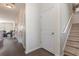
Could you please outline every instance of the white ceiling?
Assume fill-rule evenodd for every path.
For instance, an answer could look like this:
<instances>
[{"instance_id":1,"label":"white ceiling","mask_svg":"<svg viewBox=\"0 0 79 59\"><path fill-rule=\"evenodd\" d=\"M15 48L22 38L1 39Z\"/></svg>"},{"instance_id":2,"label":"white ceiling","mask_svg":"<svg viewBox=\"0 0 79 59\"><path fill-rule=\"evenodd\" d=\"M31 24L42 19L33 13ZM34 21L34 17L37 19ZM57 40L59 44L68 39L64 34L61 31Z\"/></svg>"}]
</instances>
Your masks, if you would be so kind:
<instances>
[{"instance_id":1,"label":"white ceiling","mask_svg":"<svg viewBox=\"0 0 79 59\"><path fill-rule=\"evenodd\" d=\"M17 16L20 9L20 8L23 9L24 9L25 5L24 3L16 3L15 6L15 8L11 9L13 8L2 8L1 6L0 11L0 21L1 19L4 20L15 20L16 16Z\"/></svg>"}]
</instances>

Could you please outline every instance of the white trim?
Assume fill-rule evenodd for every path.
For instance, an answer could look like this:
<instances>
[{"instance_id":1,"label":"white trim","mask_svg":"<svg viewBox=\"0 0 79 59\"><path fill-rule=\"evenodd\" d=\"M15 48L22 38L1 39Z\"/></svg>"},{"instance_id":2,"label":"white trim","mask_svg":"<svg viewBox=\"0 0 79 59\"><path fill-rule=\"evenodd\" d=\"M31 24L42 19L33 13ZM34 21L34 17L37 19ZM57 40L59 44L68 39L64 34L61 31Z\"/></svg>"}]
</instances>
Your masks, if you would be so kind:
<instances>
[{"instance_id":1,"label":"white trim","mask_svg":"<svg viewBox=\"0 0 79 59\"><path fill-rule=\"evenodd\" d=\"M63 34L66 34L66 39L62 50L63 50L63 53L61 55L64 55L64 50L67 42L67 39L68 39L72 25L72 21L71 20L72 19L73 13L72 13L71 17L69 19L68 23L67 24L65 30L63 31ZM70 26L70 27L69 26ZM69 29L68 28L69 28Z\"/></svg>"},{"instance_id":2,"label":"white trim","mask_svg":"<svg viewBox=\"0 0 79 59\"><path fill-rule=\"evenodd\" d=\"M63 32L64 33L66 33L68 28L71 21L71 19L73 15L73 12L72 15L71 15L67 24Z\"/></svg>"},{"instance_id":3,"label":"white trim","mask_svg":"<svg viewBox=\"0 0 79 59\"><path fill-rule=\"evenodd\" d=\"M36 50L40 48L41 47L38 47L33 49L26 51L28 50L25 50L25 54L27 54Z\"/></svg>"},{"instance_id":4,"label":"white trim","mask_svg":"<svg viewBox=\"0 0 79 59\"><path fill-rule=\"evenodd\" d=\"M64 44L63 50L63 54L61 55L64 55L64 51L67 41L67 40L69 36L72 25L71 23L68 33L67 32L67 36Z\"/></svg>"}]
</instances>

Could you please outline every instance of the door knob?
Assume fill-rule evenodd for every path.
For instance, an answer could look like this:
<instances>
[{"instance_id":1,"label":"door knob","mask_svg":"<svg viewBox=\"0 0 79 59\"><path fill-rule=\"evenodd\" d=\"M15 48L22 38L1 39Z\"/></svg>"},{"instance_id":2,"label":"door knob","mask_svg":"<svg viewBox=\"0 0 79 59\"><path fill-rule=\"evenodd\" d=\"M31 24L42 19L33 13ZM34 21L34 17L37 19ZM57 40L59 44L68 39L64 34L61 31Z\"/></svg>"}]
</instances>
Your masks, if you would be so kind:
<instances>
[{"instance_id":1,"label":"door knob","mask_svg":"<svg viewBox=\"0 0 79 59\"><path fill-rule=\"evenodd\" d=\"M54 35L56 33L52 32L51 34Z\"/></svg>"}]
</instances>

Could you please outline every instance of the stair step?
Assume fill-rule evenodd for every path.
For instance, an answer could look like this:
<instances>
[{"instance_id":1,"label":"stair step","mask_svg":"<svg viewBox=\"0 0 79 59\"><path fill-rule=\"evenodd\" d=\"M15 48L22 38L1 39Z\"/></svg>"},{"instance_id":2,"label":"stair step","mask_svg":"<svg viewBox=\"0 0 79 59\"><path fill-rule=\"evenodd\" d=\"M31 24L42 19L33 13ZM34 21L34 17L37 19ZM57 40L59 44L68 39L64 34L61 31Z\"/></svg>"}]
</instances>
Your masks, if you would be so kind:
<instances>
[{"instance_id":1,"label":"stair step","mask_svg":"<svg viewBox=\"0 0 79 59\"><path fill-rule=\"evenodd\" d=\"M79 31L75 30L71 30L70 33L79 33Z\"/></svg>"},{"instance_id":2,"label":"stair step","mask_svg":"<svg viewBox=\"0 0 79 59\"><path fill-rule=\"evenodd\" d=\"M64 56L74 56L74 55L70 53L65 51L64 54Z\"/></svg>"},{"instance_id":3,"label":"stair step","mask_svg":"<svg viewBox=\"0 0 79 59\"><path fill-rule=\"evenodd\" d=\"M79 35L75 35L71 34L73 35L69 35L69 37L79 37Z\"/></svg>"},{"instance_id":4,"label":"stair step","mask_svg":"<svg viewBox=\"0 0 79 59\"><path fill-rule=\"evenodd\" d=\"M79 25L72 25L72 28L79 28Z\"/></svg>"},{"instance_id":5,"label":"stair step","mask_svg":"<svg viewBox=\"0 0 79 59\"><path fill-rule=\"evenodd\" d=\"M74 27L73 25L71 28L71 30L74 29L79 29L79 26Z\"/></svg>"},{"instance_id":6,"label":"stair step","mask_svg":"<svg viewBox=\"0 0 79 59\"><path fill-rule=\"evenodd\" d=\"M67 41L75 42L79 42L79 38L78 40L76 39L71 40L73 39Z\"/></svg>"},{"instance_id":7,"label":"stair step","mask_svg":"<svg viewBox=\"0 0 79 59\"><path fill-rule=\"evenodd\" d=\"M79 40L79 36L73 35L69 35L69 37L74 37L75 39L78 38Z\"/></svg>"},{"instance_id":8,"label":"stair step","mask_svg":"<svg viewBox=\"0 0 79 59\"><path fill-rule=\"evenodd\" d=\"M79 40L79 37L73 36L69 36L68 40L77 40L75 39Z\"/></svg>"},{"instance_id":9,"label":"stair step","mask_svg":"<svg viewBox=\"0 0 79 59\"><path fill-rule=\"evenodd\" d=\"M70 34L74 34L79 35L79 32L70 32Z\"/></svg>"},{"instance_id":10,"label":"stair step","mask_svg":"<svg viewBox=\"0 0 79 59\"><path fill-rule=\"evenodd\" d=\"M75 26L77 25L73 25L72 28L78 28L79 26L79 25Z\"/></svg>"},{"instance_id":11,"label":"stair step","mask_svg":"<svg viewBox=\"0 0 79 59\"><path fill-rule=\"evenodd\" d=\"M75 24L71 24L74 25L79 25L79 23L73 23Z\"/></svg>"},{"instance_id":12,"label":"stair step","mask_svg":"<svg viewBox=\"0 0 79 59\"><path fill-rule=\"evenodd\" d=\"M70 35L77 36L79 36L79 33L70 33Z\"/></svg>"},{"instance_id":13,"label":"stair step","mask_svg":"<svg viewBox=\"0 0 79 59\"><path fill-rule=\"evenodd\" d=\"M68 41L66 45L72 47L79 49L79 42L74 42Z\"/></svg>"},{"instance_id":14,"label":"stair step","mask_svg":"<svg viewBox=\"0 0 79 59\"><path fill-rule=\"evenodd\" d=\"M72 26L71 31L78 31L79 30L79 26L77 27L73 27Z\"/></svg>"},{"instance_id":15,"label":"stair step","mask_svg":"<svg viewBox=\"0 0 79 59\"><path fill-rule=\"evenodd\" d=\"M71 30L75 30L74 29L78 30L79 29L79 25L78 27L71 27Z\"/></svg>"},{"instance_id":16,"label":"stair step","mask_svg":"<svg viewBox=\"0 0 79 59\"><path fill-rule=\"evenodd\" d=\"M70 34L68 40L64 51L64 55L71 56L79 56L79 23L77 24L72 24L71 31L70 29Z\"/></svg>"},{"instance_id":17,"label":"stair step","mask_svg":"<svg viewBox=\"0 0 79 59\"><path fill-rule=\"evenodd\" d=\"M79 32L71 31L70 33L72 34L77 33L79 33Z\"/></svg>"},{"instance_id":18,"label":"stair step","mask_svg":"<svg viewBox=\"0 0 79 59\"><path fill-rule=\"evenodd\" d=\"M72 25L72 28L79 28L79 25Z\"/></svg>"},{"instance_id":19,"label":"stair step","mask_svg":"<svg viewBox=\"0 0 79 59\"><path fill-rule=\"evenodd\" d=\"M79 36L79 33L70 33L69 36Z\"/></svg>"},{"instance_id":20,"label":"stair step","mask_svg":"<svg viewBox=\"0 0 79 59\"><path fill-rule=\"evenodd\" d=\"M77 28L72 28L71 31L78 31L79 29Z\"/></svg>"},{"instance_id":21,"label":"stair step","mask_svg":"<svg viewBox=\"0 0 79 59\"><path fill-rule=\"evenodd\" d=\"M78 31L79 29L77 28L73 28L69 31Z\"/></svg>"},{"instance_id":22,"label":"stair step","mask_svg":"<svg viewBox=\"0 0 79 59\"><path fill-rule=\"evenodd\" d=\"M79 56L79 49L78 49L68 46L65 47L65 52L67 52L75 56Z\"/></svg>"},{"instance_id":23,"label":"stair step","mask_svg":"<svg viewBox=\"0 0 79 59\"><path fill-rule=\"evenodd\" d=\"M71 37L67 39L69 40L67 41L72 41L70 42L74 41L75 42L79 42L79 38L76 38L72 37L74 38Z\"/></svg>"}]
</instances>

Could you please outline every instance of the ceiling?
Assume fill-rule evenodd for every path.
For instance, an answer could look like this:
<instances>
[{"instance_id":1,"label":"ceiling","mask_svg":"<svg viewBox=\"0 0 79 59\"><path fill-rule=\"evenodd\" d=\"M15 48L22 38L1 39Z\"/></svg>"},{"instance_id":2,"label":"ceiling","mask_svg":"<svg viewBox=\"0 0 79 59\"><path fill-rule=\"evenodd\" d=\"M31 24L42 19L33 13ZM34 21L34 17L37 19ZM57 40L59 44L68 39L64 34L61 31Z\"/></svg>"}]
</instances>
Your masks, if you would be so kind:
<instances>
[{"instance_id":1,"label":"ceiling","mask_svg":"<svg viewBox=\"0 0 79 59\"><path fill-rule=\"evenodd\" d=\"M15 18L16 18L18 14L20 9L24 9L25 5L24 3L15 3L15 8L5 8L7 7L4 8L0 7L0 20L15 20Z\"/></svg>"}]
</instances>

